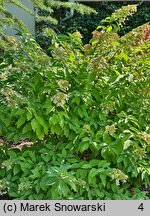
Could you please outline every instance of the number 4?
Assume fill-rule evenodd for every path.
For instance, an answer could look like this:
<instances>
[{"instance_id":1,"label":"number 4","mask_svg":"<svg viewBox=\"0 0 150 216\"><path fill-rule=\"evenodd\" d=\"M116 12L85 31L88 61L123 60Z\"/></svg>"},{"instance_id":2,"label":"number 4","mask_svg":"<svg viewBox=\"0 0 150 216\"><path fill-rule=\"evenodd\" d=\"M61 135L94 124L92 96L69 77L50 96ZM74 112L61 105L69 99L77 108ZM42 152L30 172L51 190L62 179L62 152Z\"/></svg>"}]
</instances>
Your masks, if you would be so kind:
<instances>
[{"instance_id":1,"label":"number 4","mask_svg":"<svg viewBox=\"0 0 150 216\"><path fill-rule=\"evenodd\" d=\"M141 203L138 208L139 210L143 211L144 209L143 203Z\"/></svg>"}]
</instances>

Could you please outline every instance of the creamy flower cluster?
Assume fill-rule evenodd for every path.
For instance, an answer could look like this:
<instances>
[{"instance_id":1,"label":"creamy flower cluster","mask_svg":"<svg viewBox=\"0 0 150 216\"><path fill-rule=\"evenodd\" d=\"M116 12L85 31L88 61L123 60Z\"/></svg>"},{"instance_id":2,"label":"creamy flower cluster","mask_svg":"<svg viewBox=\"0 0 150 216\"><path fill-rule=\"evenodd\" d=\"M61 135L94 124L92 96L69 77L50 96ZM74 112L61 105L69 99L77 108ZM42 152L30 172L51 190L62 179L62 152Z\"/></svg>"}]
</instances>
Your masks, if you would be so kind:
<instances>
[{"instance_id":1,"label":"creamy flower cluster","mask_svg":"<svg viewBox=\"0 0 150 216\"><path fill-rule=\"evenodd\" d=\"M150 134L144 134L143 137L144 140L149 144L150 144Z\"/></svg>"},{"instance_id":2,"label":"creamy flower cluster","mask_svg":"<svg viewBox=\"0 0 150 216\"><path fill-rule=\"evenodd\" d=\"M68 99L68 95L60 91L58 91L52 98L53 103L58 107L63 107Z\"/></svg>"},{"instance_id":3,"label":"creamy flower cluster","mask_svg":"<svg viewBox=\"0 0 150 216\"><path fill-rule=\"evenodd\" d=\"M13 161L9 159L4 161L3 160L3 164L2 162L1 168L6 168L6 170L10 170L12 167Z\"/></svg>"},{"instance_id":4,"label":"creamy flower cluster","mask_svg":"<svg viewBox=\"0 0 150 216\"><path fill-rule=\"evenodd\" d=\"M8 184L9 186L9 182L4 178L0 180L0 195L6 194L7 193L7 189L9 189Z\"/></svg>"},{"instance_id":5,"label":"creamy flower cluster","mask_svg":"<svg viewBox=\"0 0 150 216\"><path fill-rule=\"evenodd\" d=\"M57 92L52 98L53 103L58 107L63 107L68 100L69 98L68 94L66 93L69 87L69 82L66 80L61 79L57 81L57 84L60 90L60 91Z\"/></svg>"},{"instance_id":6,"label":"creamy flower cluster","mask_svg":"<svg viewBox=\"0 0 150 216\"><path fill-rule=\"evenodd\" d=\"M17 92L14 90L13 89L11 86L7 85L6 87L1 89L0 93L4 96L5 100L5 101L8 105L9 107L9 105L12 106L17 107L18 103L17 105L17 99L22 99L22 96Z\"/></svg>"},{"instance_id":7,"label":"creamy flower cluster","mask_svg":"<svg viewBox=\"0 0 150 216\"><path fill-rule=\"evenodd\" d=\"M67 91L69 87L69 84L67 80L61 80L63 79L60 80L59 79L57 83L59 88L64 91Z\"/></svg>"},{"instance_id":8,"label":"creamy flower cluster","mask_svg":"<svg viewBox=\"0 0 150 216\"><path fill-rule=\"evenodd\" d=\"M115 133L117 129L116 128L114 125L107 125L105 128L105 132L110 134L111 135Z\"/></svg>"},{"instance_id":9,"label":"creamy flower cluster","mask_svg":"<svg viewBox=\"0 0 150 216\"><path fill-rule=\"evenodd\" d=\"M121 170L117 169L114 169L114 170L111 176L112 180L116 180L116 184L119 185L121 180L122 183L125 183L128 178L128 176L124 174Z\"/></svg>"},{"instance_id":10,"label":"creamy flower cluster","mask_svg":"<svg viewBox=\"0 0 150 216\"><path fill-rule=\"evenodd\" d=\"M31 184L32 185L30 181L25 181L27 182L21 182L18 186L18 192L21 192L22 191L31 189L32 188Z\"/></svg>"}]
</instances>

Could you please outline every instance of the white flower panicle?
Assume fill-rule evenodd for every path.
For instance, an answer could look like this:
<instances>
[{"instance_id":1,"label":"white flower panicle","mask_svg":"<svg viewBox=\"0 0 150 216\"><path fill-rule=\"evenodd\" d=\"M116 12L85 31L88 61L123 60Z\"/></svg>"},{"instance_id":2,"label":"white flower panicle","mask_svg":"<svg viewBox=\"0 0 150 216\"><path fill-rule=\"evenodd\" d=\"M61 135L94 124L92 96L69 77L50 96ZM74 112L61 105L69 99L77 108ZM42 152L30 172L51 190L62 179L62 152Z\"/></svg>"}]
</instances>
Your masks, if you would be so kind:
<instances>
[{"instance_id":1,"label":"white flower panicle","mask_svg":"<svg viewBox=\"0 0 150 216\"><path fill-rule=\"evenodd\" d=\"M58 107L63 107L68 99L69 98L68 95L64 93L59 91L59 92L56 93L52 98L53 103Z\"/></svg>"},{"instance_id":2,"label":"white flower panicle","mask_svg":"<svg viewBox=\"0 0 150 216\"><path fill-rule=\"evenodd\" d=\"M60 89L66 91L68 90L69 86L69 82L66 80L61 80L63 79L59 80L58 79L57 83Z\"/></svg>"},{"instance_id":3,"label":"white flower panicle","mask_svg":"<svg viewBox=\"0 0 150 216\"><path fill-rule=\"evenodd\" d=\"M107 125L105 128L105 132L110 134L111 135L115 133L117 129L116 129L114 125Z\"/></svg>"}]
</instances>

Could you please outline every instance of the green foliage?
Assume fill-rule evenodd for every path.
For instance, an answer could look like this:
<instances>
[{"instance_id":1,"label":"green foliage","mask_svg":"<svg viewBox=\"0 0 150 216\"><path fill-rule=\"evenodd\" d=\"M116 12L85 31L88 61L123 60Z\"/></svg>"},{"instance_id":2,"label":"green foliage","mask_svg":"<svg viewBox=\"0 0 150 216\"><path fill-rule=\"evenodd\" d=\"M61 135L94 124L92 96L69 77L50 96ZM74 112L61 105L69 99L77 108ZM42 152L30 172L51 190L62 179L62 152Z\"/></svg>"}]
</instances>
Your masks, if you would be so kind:
<instances>
[{"instance_id":1,"label":"green foliage","mask_svg":"<svg viewBox=\"0 0 150 216\"><path fill-rule=\"evenodd\" d=\"M81 160L78 155L73 154L67 149L65 144L60 142L59 145L64 146L62 150L59 150L55 148L53 143L49 142L43 146L35 144L29 148L24 146L21 152L18 150L6 150L4 155L7 155L7 159L2 162L0 173L1 182L0 193L8 193L12 198L19 199L32 199L36 200L47 199L71 199L121 199L146 199L145 193L140 191L137 185L130 189L130 191L126 190L129 186L129 183L124 183L128 177L123 172L118 169L111 168L111 163L104 159L93 159L89 161ZM120 184L124 184L123 187L117 185L120 180Z\"/></svg>"},{"instance_id":2,"label":"green foliage","mask_svg":"<svg viewBox=\"0 0 150 216\"><path fill-rule=\"evenodd\" d=\"M66 35L53 35L52 44L50 48L52 56L48 57L42 50L31 35L18 33L18 39L9 36L1 40L0 77L0 134L5 142L12 140L17 143L22 137L31 140L34 144L29 148L25 146L20 150L2 147L2 153L0 177L3 188L2 193L7 192L12 197L19 199L147 199L147 195L139 190L142 184L149 185L150 181L150 125L150 76L149 72L150 66L150 57L149 50L150 44L148 23L141 26L120 38L115 31L119 28L120 24L125 22L124 11L127 17L136 6L129 6L113 13L112 17L103 20L102 25L97 28L88 44L84 46L79 32ZM123 14L123 21L119 14Z\"/></svg>"}]
</instances>

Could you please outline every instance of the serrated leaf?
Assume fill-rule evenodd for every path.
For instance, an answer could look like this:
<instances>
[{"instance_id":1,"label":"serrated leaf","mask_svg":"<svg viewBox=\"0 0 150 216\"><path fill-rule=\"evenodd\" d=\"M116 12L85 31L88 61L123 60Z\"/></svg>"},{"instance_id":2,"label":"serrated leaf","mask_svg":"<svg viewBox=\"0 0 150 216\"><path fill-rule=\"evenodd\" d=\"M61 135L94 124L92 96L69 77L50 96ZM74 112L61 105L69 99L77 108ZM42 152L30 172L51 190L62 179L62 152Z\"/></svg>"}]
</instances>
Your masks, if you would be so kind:
<instances>
[{"instance_id":1,"label":"serrated leaf","mask_svg":"<svg viewBox=\"0 0 150 216\"><path fill-rule=\"evenodd\" d=\"M63 148L62 151L62 156L64 159L67 155L67 152L65 148Z\"/></svg>"},{"instance_id":2,"label":"serrated leaf","mask_svg":"<svg viewBox=\"0 0 150 216\"><path fill-rule=\"evenodd\" d=\"M103 185L105 188L106 184L106 177L107 177L106 173L102 172L104 173L100 173L100 177Z\"/></svg>"},{"instance_id":3,"label":"serrated leaf","mask_svg":"<svg viewBox=\"0 0 150 216\"><path fill-rule=\"evenodd\" d=\"M80 103L80 97L78 96L74 97L73 96L73 100L72 98L71 103L76 103L78 106Z\"/></svg>"},{"instance_id":4,"label":"serrated leaf","mask_svg":"<svg viewBox=\"0 0 150 216\"><path fill-rule=\"evenodd\" d=\"M90 144L88 143L90 142L81 142L79 145L79 150L81 153L88 149Z\"/></svg>"},{"instance_id":5,"label":"serrated leaf","mask_svg":"<svg viewBox=\"0 0 150 216\"><path fill-rule=\"evenodd\" d=\"M23 128L22 133L24 134L31 130L31 123L30 122L26 124Z\"/></svg>"},{"instance_id":6,"label":"serrated leaf","mask_svg":"<svg viewBox=\"0 0 150 216\"><path fill-rule=\"evenodd\" d=\"M40 125L39 125L38 121L34 118L34 120L33 118L31 122L32 130L35 132Z\"/></svg>"},{"instance_id":7,"label":"serrated leaf","mask_svg":"<svg viewBox=\"0 0 150 216\"><path fill-rule=\"evenodd\" d=\"M17 128L19 128L24 124L26 120L26 116L22 116L17 122L16 125L17 123Z\"/></svg>"},{"instance_id":8,"label":"serrated leaf","mask_svg":"<svg viewBox=\"0 0 150 216\"><path fill-rule=\"evenodd\" d=\"M92 168L92 165L88 163L89 164L85 164L80 168L87 169Z\"/></svg>"},{"instance_id":9,"label":"serrated leaf","mask_svg":"<svg viewBox=\"0 0 150 216\"><path fill-rule=\"evenodd\" d=\"M112 143L111 138L109 134L105 132L103 135L103 141L108 144L111 144Z\"/></svg>"},{"instance_id":10,"label":"serrated leaf","mask_svg":"<svg viewBox=\"0 0 150 216\"><path fill-rule=\"evenodd\" d=\"M42 127L40 125L37 129L36 127L36 134L40 140L44 138L44 131Z\"/></svg>"},{"instance_id":11,"label":"serrated leaf","mask_svg":"<svg viewBox=\"0 0 150 216\"><path fill-rule=\"evenodd\" d=\"M40 189L41 189L39 184L38 183L35 187L35 188L37 195L40 191Z\"/></svg>"},{"instance_id":12,"label":"serrated leaf","mask_svg":"<svg viewBox=\"0 0 150 216\"><path fill-rule=\"evenodd\" d=\"M127 62L128 60L128 56L125 52L121 52L118 56L120 58L122 58L126 60Z\"/></svg>"},{"instance_id":13,"label":"serrated leaf","mask_svg":"<svg viewBox=\"0 0 150 216\"><path fill-rule=\"evenodd\" d=\"M50 117L49 121L50 127L52 125L56 125L59 121L58 116L54 114L54 115Z\"/></svg>"},{"instance_id":14,"label":"serrated leaf","mask_svg":"<svg viewBox=\"0 0 150 216\"><path fill-rule=\"evenodd\" d=\"M55 124L57 125L51 126L51 133L54 134L56 133L58 136L62 131L62 129L59 124Z\"/></svg>"},{"instance_id":15,"label":"serrated leaf","mask_svg":"<svg viewBox=\"0 0 150 216\"><path fill-rule=\"evenodd\" d=\"M92 160L89 162L92 167L94 166L98 166L98 165L100 161L101 160L92 159L94 160Z\"/></svg>"},{"instance_id":16,"label":"serrated leaf","mask_svg":"<svg viewBox=\"0 0 150 216\"><path fill-rule=\"evenodd\" d=\"M59 123L62 129L64 127L64 123L65 123L63 115L63 112L58 112L59 119Z\"/></svg>"},{"instance_id":17,"label":"serrated leaf","mask_svg":"<svg viewBox=\"0 0 150 216\"><path fill-rule=\"evenodd\" d=\"M75 185L74 181L70 180L66 182L68 183L68 184L74 192L77 192L76 183Z\"/></svg>"},{"instance_id":18,"label":"serrated leaf","mask_svg":"<svg viewBox=\"0 0 150 216\"><path fill-rule=\"evenodd\" d=\"M58 191L62 193L64 195L62 196L67 196L67 194L69 190L69 189L66 182L63 181L65 180L60 180L58 186Z\"/></svg>"},{"instance_id":19,"label":"serrated leaf","mask_svg":"<svg viewBox=\"0 0 150 216\"><path fill-rule=\"evenodd\" d=\"M126 150L131 144L131 140L127 140L124 142L123 149L124 150Z\"/></svg>"},{"instance_id":20,"label":"serrated leaf","mask_svg":"<svg viewBox=\"0 0 150 216\"><path fill-rule=\"evenodd\" d=\"M99 172L97 169L93 168L92 168L89 173L88 176L88 180L89 184L95 184L96 182L96 176Z\"/></svg>"},{"instance_id":21,"label":"serrated leaf","mask_svg":"<svg viewBox=\"0 0 150 216\"><path fill-rule=\"evenodd\" d=\"M122 162L123 161L123 157L121 156L119 156L117 162L118 163Z\"/></svg>"},{"instance_id":22,"label":"serrated leaf","mask_svg":"<svg viewBox=\"0 0 150 216\"><path fill-rule=\"evenodd\" d=\"M41 116L36 115L36 117L35 115L36 119L41 126L45 127L46 124L44 120Z\"/></svg>"},{"instance_id":23,"label":"serrated leaf","mask_svg":"<svg viewBox=\"0 0 150 216\"><path fill-rule=\"evenodd\" d=\"M102 167L108 162L105 160L100 160L98 164L98 167Z\"/></svg>"},{"instance_id":24,"label":"serrated leaf","mask_svg":"<svg viewBox=\"0 0 150 216\"><path fill-rule=\"evenodd\" d=\"M91 178L95 176L99 173L99 170L95 168L92 168L90 171L88 176L92 177Z\"/></svg>"},{"instance_id":25,"label":"serrated leaf","mask_svg":"<svg viewBox=\"0 0 150 216\"><path fill-rule=\"evenodd\" d=\"M41 116L37 116L36 114L36 118L38 122L44 129L44 133L47 134L48 134L48 126L44 120Z\"/></svg>"},{"instance_id":26,"label":"serrated leaf","mask_svg":"<svg viewBox=\"0 0 150 216\"><path fill-rule=\"evenodd\" d=\"M51 159L52 156L49 154L42 154L41 157L47 164Z\"/></svg>"},{"instance_id":27,"label":"serrated leaf","mask_svg":"<svg viewBox=\"0 0 150 216\"><path fill-rule=\"evenodd\" d=\"M16 175L20 172L21 169L19 164L16 164L13 169L13 174Z\"/></svg>"},{"instance_id":28,"label":"serrated leaf","mask_svg":"<svg viewBox=\"0 0 150 216\"><path fill-rule=\"evenodd\" d=\"M43 191L46 191L47 190L49 177L50 176L46 175L42 177L39 183L40 187Z\"/></svg>"},{"instance_id":29,"label":"serrated leaf","mask_svg":"<svg viewBox=\"0 0 150 216\"><path fill-rule=\"evenodd\" d=\"M17 156L16 152L15 152L11 150L6 153L10 156L11 159L17 158Z\"/></svg>"},{"instance_id":30,"label":"serrated leaf","mask_svg":"<svg viewBox=\"0 0 150 216\"><path fill-rule=\"evenodd\" d=\"M106 31L109 32L113 31L112 30L112 26L109 26Z\"/></svg>"},{"instance_id":31,"label":"serrated leaf","mask_svg":"<svg viewBox=\"0 0 150 216\"><path fill-rule=\"evenodd\" d=\"M125 157L123 160L125 168L127 168L129 164L129 158Z\"/></svg>"},{"instance_id":32,"label":"serrated leaf","mask_svg":"<svg viewBox=\"0 0 150 216\"><path fill-rule=\"evenodd\" d=\"M20 109L16 111L15 114L18 115L23 115L24 114L24 110L22 109Z\"/></svg>"},{"instance_id":33,"label":"serrated leaf","mask_svg":"<svg viewBox=\"0 0 150 216\"><path fill-rule=\"evenodd\" d=\"M33 116L32 113L28 112L27 115L27 121L30 121L31 120Z\"/></svg>"}]
</instances>

